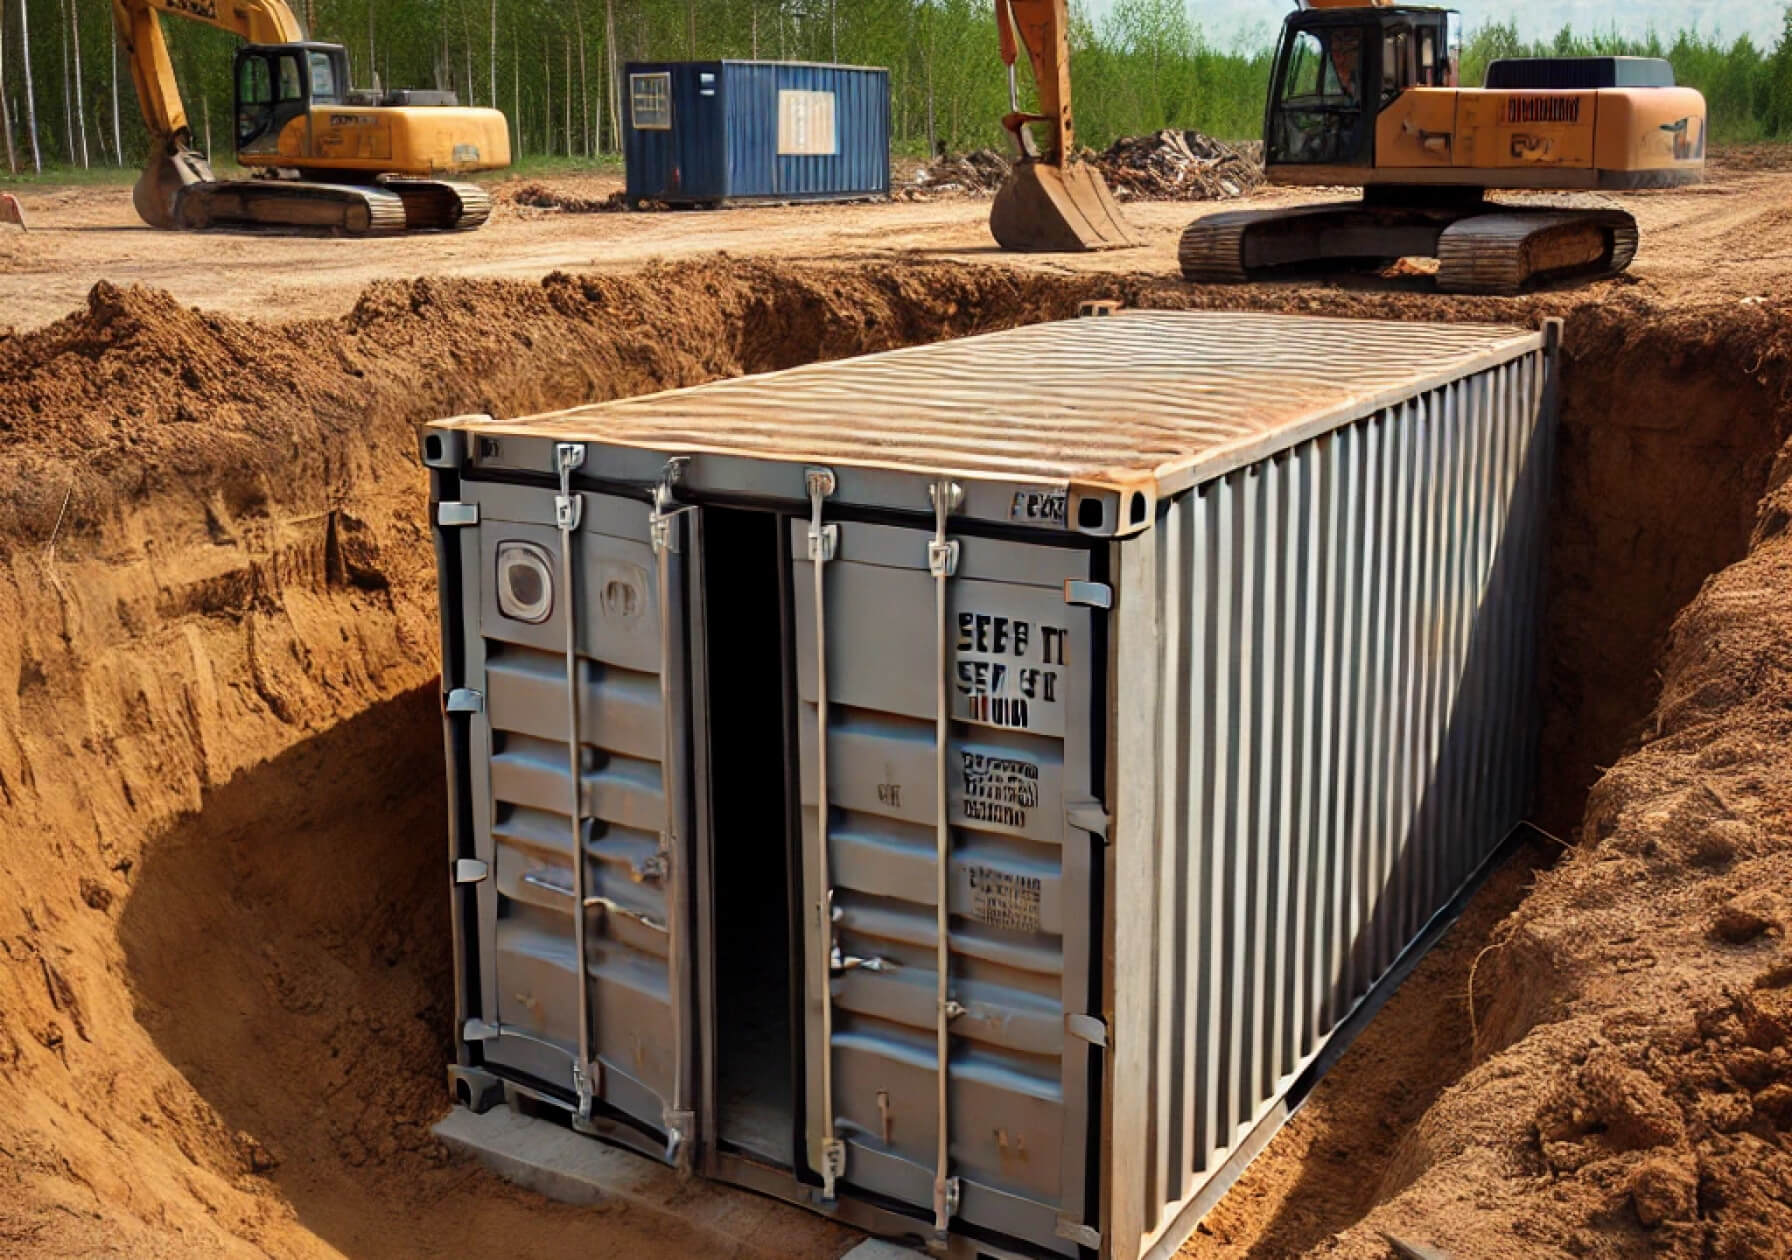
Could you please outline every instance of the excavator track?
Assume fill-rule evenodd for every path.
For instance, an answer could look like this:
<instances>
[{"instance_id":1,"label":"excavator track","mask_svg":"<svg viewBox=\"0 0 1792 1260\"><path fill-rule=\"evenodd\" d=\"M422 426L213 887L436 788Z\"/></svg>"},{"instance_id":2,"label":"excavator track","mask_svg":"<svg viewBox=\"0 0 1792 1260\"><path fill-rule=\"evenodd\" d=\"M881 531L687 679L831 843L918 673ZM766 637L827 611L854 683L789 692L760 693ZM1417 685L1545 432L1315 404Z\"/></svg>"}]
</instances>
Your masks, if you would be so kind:
<instances>
[{"instance_id":1,"label":"excavator track","mask_svg":"<svg viewBox=\"0 0 1792 1260\"><path fill-rule=\"evenodd\" d=\"M488 221L493 209L493 202L486 190L475 184L463 182L404 178L386 178L380 186L403 199L406 231L438 230L463 231L476 229Z\"/></svg>"},{"instance_id":2,"label":"excavator track","mask_svg":"<svg viewBox=\"0 0 1792 1260\"><path fill-rule=\"evenodd\" d=\"M1184 278L1193 283L1243 283L1250 279L1244 260L1244 247L1246 235L1253 223L1263 217L1262 212L1236 211L1210 215L1190 225L1181 235L1178 251L1179 266Z\"/></svg>"},{"instance_id":3,"label":"excavator track","mask_svg":"<svg viewBox=\"0 0 1792 1260\"><path fill-rule=\"evenodd\" d=\"M1435 285L1442 292L1513 295L1536 283L1578 277L1610 276L1625 270L1635 255L1639 238L1634 218L1619 209L1526 209L1483 202L1432 206L1346 202L1280 209L1218 212L1195 221L1182 233L1178 254L1182 276L1192 283L1242 283L1297 269L1379 266L1406 256L1433 256L1440 261Z\"/></svg>"},{"instance_id":4,"label":"excavator track","mask_svg":"<svg viewBox=\"0 0 1792 1260\"><path fill-rule=\"evenodd\" d=\"M1537 283L1583 276L1614 276L1627 268L1635 255L1639 240L1636 222L1628 212L1615 210L1520 210L1476 215L1454 223L1441 234L1437 251L1439 289L1446 292L1512 296Z\"/></svg>"},{"instance_id":5,"label":"excavator track","mask_svg":"<svg viewBox=\"0 0 1792 1260\"><path fill-rule=\"evenodd\" d=\"M187 230L233 227L327 230L353 236L392 234L406 230L406 209L402 197L376 186L326 184L291 180L255 179L197 183L181 188L173 206L173 226Z\"/></svg>"}]
</instances>

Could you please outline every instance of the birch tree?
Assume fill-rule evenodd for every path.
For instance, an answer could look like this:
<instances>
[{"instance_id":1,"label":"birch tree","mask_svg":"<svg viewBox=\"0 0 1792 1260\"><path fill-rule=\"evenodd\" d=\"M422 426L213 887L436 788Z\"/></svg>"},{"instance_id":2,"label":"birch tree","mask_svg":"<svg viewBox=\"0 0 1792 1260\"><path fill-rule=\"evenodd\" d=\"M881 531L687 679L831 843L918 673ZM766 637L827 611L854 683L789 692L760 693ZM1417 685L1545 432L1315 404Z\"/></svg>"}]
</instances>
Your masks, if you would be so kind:
<instances>
[{"instance_id":1,"label":"birch tree","mask_svg":"<svg viewBox=\"0 0 1792 1260\"><path fill-rule=\"evenodd\" d=\"M8 172L16 175L18 168L10 111L8 106L5 76L5 0L0 0L0 131L4 131Z\"/></svg>"},{"instance_id":2,"label":"birch tree","mask_svg":"<svg viewBox=\"0 0 1792 1260\"><path fill-rule=\"evenodd\" d=\"M28 19L29 0L18 0L20 19L20 41L25 91L27 130L31 149L34 173L41 174L43 166L39 137L31 58Z\"/></svg>"}]
</instances>

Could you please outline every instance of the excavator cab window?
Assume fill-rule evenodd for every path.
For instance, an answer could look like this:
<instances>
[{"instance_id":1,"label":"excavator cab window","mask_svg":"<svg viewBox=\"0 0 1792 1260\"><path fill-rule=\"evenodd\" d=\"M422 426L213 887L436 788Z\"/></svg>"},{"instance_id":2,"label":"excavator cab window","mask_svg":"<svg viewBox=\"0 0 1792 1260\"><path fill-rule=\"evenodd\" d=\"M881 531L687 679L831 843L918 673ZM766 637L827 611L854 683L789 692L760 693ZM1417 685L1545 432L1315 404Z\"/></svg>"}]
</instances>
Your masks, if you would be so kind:
<instances>
[{"instance_id":1,"label":"excavator cab window","mask_svg":"<svg viewBox=\"0 0 1792 1260\"><path fill-rule=\"evenodd\" d=\"M273 86L268 62L260 57L242 57L238 63L237 94L237 143L239 148L255 140L270 128L273 115Z\"/></svg>"},{"instance_id":2,"label":"excavator cab window","mask_svg":"<svg viewBox=\"0 0 1792 1260\"><path fill-rule=\"evenodd\" d=\"M325 52L310 49L307 54L309 62L311 97L314 104L334 104L342 102L342 93L337 80L337 71L333 58Z\"/></svg>"},{"instance_id":3,"label":"excavator cab window","mask_svg":"<svg viewBox=\"0 0 1792 1260\"><path fill-rule=\"evenodd\" d=\"M1277 162L1323 164L1349 163L1359 159L1365 114L1363 99L1365 32L1357 26L1324 26L1291 31L1285 43L1269 131L1270 159Z\"/></svg>"},{"instance_id":4,"label":"excavator cab window","mask_svg":"<svg viewBox=\"0 0 1792 1260\"><path fill-rule=\"evenodd\" d=\"M278 153L280 134L287 124L309 112L315 73L308 48L290 45L247 45L238 51L236 64L237 90L237 148L239 155L265 155Z\"/></svg>"},{"instance_id":5,"label":"excavator cab window","mask_svg":"<svg viewBox=\"0 0 1792 1260\"><path fill-rule=\"evenodd\" d=\"M279 76L279 87L278 100L283 103L305 100L305 87L298 56L294 54L283 54L278 58Z\"/></svg>"},{"instance_id":6,"label":"excavator cab window","mask_svg":"<svg viewBox=\"0 0 1792 1260\"><path fill-rule=\"evenodd\" d=\"M1413 86L1417 78L1412 33L1408 27L1384 29L1382 40L1382 81L1381 104L1384 108L1402 92Z\"/></svg>"}]
</instances>

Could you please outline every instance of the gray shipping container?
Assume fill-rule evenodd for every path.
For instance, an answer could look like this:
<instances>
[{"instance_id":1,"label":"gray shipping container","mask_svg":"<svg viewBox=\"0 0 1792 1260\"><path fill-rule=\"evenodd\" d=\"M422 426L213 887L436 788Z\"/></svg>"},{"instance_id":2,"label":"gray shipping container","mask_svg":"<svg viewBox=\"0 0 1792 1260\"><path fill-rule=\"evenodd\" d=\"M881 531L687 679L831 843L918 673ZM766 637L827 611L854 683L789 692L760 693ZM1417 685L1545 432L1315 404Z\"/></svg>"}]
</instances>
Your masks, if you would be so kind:
<instances>
[{"instance_id":1,"label":"gray shipping container","mask_svg":"<svg viewBox=\"0 0 1792 1260\"><path fill-rule=\"evenodd\" d=\"M1554 416L1557 329L1414 325L1258 314L1140 312L1054 323L511 421L459 416L426 430L442 597L459 1050L449 1076L463 1105L529 1107L695 1170L962 1255L1170 1255L1459 904L1525 813L1535 760L1538 593Z\"/></svg>"}]
</instances>

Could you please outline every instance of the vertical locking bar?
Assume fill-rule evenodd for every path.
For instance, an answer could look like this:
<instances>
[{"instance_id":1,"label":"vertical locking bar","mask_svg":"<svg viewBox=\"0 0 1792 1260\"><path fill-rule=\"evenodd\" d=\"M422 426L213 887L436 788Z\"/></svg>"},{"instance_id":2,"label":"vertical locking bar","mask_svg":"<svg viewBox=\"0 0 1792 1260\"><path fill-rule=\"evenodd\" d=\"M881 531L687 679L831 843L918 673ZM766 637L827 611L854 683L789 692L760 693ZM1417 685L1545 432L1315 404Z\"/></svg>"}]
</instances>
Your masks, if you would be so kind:
<instances>
[{"instance_id":1,"label":"vertical locking bar","mask_svg":"<svg viewBox=\"0 0 1792 1260\"><path fill-rule=\"evenodd\" d=\"M679 550L679 517L694 509L677 505L672 493L688 462L688 457L673 457L667 463L653 493L649 535L657 563L662 734L662 792L664 808L659 852L662 888L666 903L667 961L674 1060L672 1096L662 1115L667 1137L666 1160L684 1171L691 1168L694 1116L689 1100L689 1032L686 1005L690 979L690 953L688 948L687 883L680 812L684 784L676 769L682 759L681 739L683 727L677 716L685 709L673 689L673 671L677 666L676 606L673 597L674 572L672 558Z\"/></svg>"},{"instance_id":2,"label":"vertical locking bar","mask_svg":"<svg viewBox=\"0 0 1792 1260\"><path fill-rule=\"evenodd\" d=\"M934 1244L944 1246L958 1205L959 1183L951 1174L949 1141L950 1023L963 1010L952 997L950 983L949 896L949 867L951 844L948 749L950 729L949 690L948 581L958 569L959 543L947 537L948 516L962 501L962 487L944 478L930 487L936 529L928 548L928 569L934 580L936 627L936 1051L938 1066L936 1108L937 1143L934 1194Z\"/></svg>"},{"instance_id":3,"label":"vertical locking bar","mask_svg":"<svg viewBox=\"0 0 1792 1260\"><path fill-rule=\"evenodd\" d=\"M559 479L559 493L555 499L555 516L560 538L560 594L565 632L566 693L569 710L567 736L570 783L571 857L574 899L572 908L578 1029L577 1055L573 1067L573 1083L577 1101L575 1124L590 1127L598 1074L594 1060L588 968L586 909L588 896L586 863L583 845L583 813L577 606L573 550L575 537L582 520L583 497L572 492L572 475L585 461L585 447L578 443L560 443L555 446L555 463Z\"/></svg>"},{"instance_id":4,"label":"vertical locking bar","mask_svg":"<svg viewBox=\"0 0 1792 1260\"><path fill-rule=\"evenodd\" d=\"M826 662L825 563L833 559L838 546L838 525L822 523L823 501L835 492L838 483L832 469L812 467L805 470L805 484L812 507L807 549L812 566L815 627L817 719L817 850L818 890L814 908L819 959L821 1135L820 1171L823 1181L822 1200L835 1201L837 1181L845 1171L845 1143L837 1136L833 1088L831 966L834 949L834 912L829 859L828 712L828 679Z\"/></svg>"}]
</instances>

